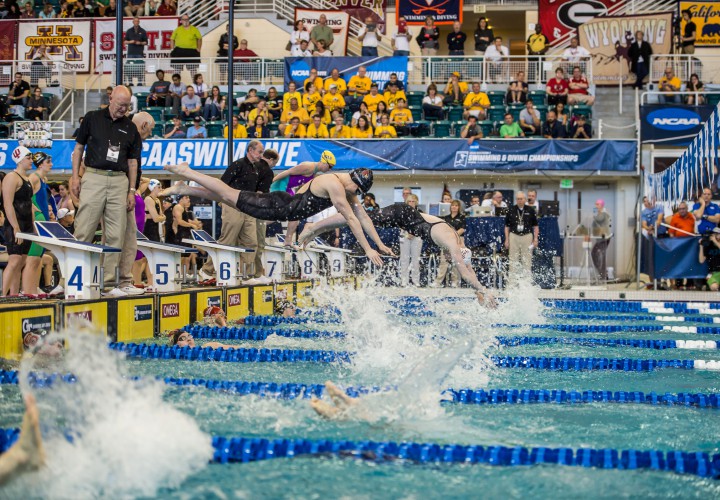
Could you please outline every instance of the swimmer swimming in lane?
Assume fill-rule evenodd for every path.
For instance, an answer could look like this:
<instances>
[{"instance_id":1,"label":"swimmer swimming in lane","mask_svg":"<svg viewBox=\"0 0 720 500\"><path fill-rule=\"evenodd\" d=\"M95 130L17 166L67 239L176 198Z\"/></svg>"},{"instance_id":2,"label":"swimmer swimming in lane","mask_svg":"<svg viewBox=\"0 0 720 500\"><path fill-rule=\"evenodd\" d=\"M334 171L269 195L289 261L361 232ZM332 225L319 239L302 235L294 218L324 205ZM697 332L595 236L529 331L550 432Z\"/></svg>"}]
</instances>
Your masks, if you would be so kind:
<instances>
[{"instance_id":1,"label":"swimmer swimming in lane","mask_svg":"<svg viewBox=\"0 0 720 500\"><path fill-rule=\"evenodd\" d=\"M24 398L26 409L23 417L23 421L18 440L8 451L0 455L0 486L13 478L30 471L38 469L45 464L45 454L39 424L39 413L35 399L32 394L26 394Z\"/></svg>"},{"instance_id":2,"label":"swimmer swimming in lane","mask_svg":"<svg viewBox=\"0 0 720 500\"><path fill-rule=\"evenodd\" d=\"M349 410L355 407L358 403L358 399L349 396L331 381L326 381L325 386L326 393L330 397L332 404L321 400L314 396L311 399L310 405L317 414L328 419L340 419L344 417L349 417Z\"/></svg>"},{"instance_id":3,"label":"swimmer swimming in lane","mask_svg":"<svg viewBox=\"0 0 720 500\"><path fill-rule=\"evenodd\" d=\"M463 279L467 283L475 290L479 302L493 308L497 306L496 300L479 282L474 271L469 264L470 250L462 246L460 238L455 230L443 219L420 212L406 204L394 204L381 209L368 212L369 217L375 226L382 228L396 227L424 240L432 241L443 249L449 256ZM344 218L335 215L306 228L299 238L299 244L304 247L318 235L333 229L345 226ZM373 238L375 242L380 243Z\"/></svg>"},{"instance_id":4,"label":"swimmer swimming in lane","mask_svg":"<svg viewBox=\"0 0 720 500\"><path fill-rule=\"evenodd\" d=\"M168 337L168 342L170 346L185 347L193 348L198 347L195 343L193 336L189 333L182 329L175 329L177 330L172 330L167 333ZM238 346L218 343L219 342L208 342L199 347L205 348L220 349L235 349L239 348Z\"/></svg>"},{"instance_id":5,"label":"swimmer swimming in lane","mask_svg":"<svg viewBox=\"0 0 720 500\"><path fill-rule=\"evenodd\" d=\"M332 206L336 208L351 230L367 256L375 265L382 266L382 260L378 252L371 248L363 232L367 232L374 241L379 241L379 237L370 219L358 199L358 194L363 195L369 191L373 183L373 175L371 169L359 168L347 173L319 176L300 188L294 196L284 192L261 193L242 191L232 188L218 179L192 170L186 162L178 165L167 165L164 169L183 178L199 184L203 187L192 187L182 183L178 183L160 193L161 196L178 195L190 195L224 203L260 220L283 221L298 221L318 213ZM381 243L377 246L384 254L393 255L392 250Z\"/></svg>"}]
</instances>

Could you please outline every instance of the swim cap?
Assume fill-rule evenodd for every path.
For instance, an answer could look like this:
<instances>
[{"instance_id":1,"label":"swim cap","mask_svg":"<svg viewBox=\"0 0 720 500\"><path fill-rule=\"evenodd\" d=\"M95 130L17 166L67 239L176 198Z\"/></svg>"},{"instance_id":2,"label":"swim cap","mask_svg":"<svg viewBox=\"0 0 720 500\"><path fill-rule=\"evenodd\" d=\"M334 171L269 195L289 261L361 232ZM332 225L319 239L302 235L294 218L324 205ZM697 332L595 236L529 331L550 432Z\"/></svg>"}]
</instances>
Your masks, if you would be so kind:
<instances>
[{"instance_id":1,"label":"swim cap","mask_svg":"<svg viewBox=\"0 0 720 500\"><path fill-rule=\"evenodd\" d=\"M224 314L224 312L220 307L214 306L208 306L204 311L204 317L215 316L213 315L220 314Z\"/></svg>"},{"instance_id":2,"label":"swim cap","mask_svg":"<svg viewBox=\"0 0 720 500\"><path fill-rule=\"evenodd\" d=\"M161 184L159 180L155 179L151 179L149 182L148 187L149 191L153 191L156 187L161 186Z\"/></svg>"},{"instance_id":3,"label":"swim cap","mask_svg":"<svg viewBox=\"0 0 720 500\"><path fill-rule=\"evenodd\" d=\"M32 159L35 166L38 167L45 161L52 158L51 156L44 152L37 152L32 155Z\"/></svg>"},{"instance_id":4,"label":"swim cap","mask_svg":"<svg viewBox=\"0 0 720 500\"><path fill-rule=\"evenodd\" d=\"M19 146L13 150L12 154L12 158L16 164L20 163L25 157L33 155L30 150L23 146Z\"/></svg>"},{"instance_id":5,"label":"swim cap","mask_svg":"<svg viewBox=\"0 0 720 500\"><path fill-rule=\"evenodd\" d=\"M327 150L325 150L322 154L320 160L321 161L326 163L332 167L336 166L336 159L333 153Z\"/></svg>"},{"instance_id":6,"label":"swim cap","mask_svg":"<svg viewBox=\"0 0 720 500\"><path fill-rule=\"evenodd\" d=\"M367 168L357 168L350 172L350 177L353 182L358 186L358 190L364 195L366 193L372 188L373 182L373 174L371 170Z\"/></svg>"}]
</instances>

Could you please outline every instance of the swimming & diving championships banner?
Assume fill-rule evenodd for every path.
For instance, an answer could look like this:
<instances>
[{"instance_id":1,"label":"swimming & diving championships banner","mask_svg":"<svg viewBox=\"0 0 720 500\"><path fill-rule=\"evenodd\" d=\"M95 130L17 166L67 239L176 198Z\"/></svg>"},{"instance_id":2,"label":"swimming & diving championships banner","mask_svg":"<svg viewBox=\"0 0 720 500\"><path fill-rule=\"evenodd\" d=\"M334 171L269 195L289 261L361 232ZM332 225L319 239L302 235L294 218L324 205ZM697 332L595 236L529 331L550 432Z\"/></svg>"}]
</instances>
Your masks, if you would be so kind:
<instances>
[{"instance_id":1,"label":"swimming & diving championships banner","mask_svg":"<svg viewBox=\"0 0 720 500\"><path fill-rule=\"evenodd\" d=\"M636 141L580 140L484 140L468 145L466 140L431 140L333 140L271 139L263 142L266 148L275 148L280 156L278 169L286 169L305 161L317 161L325 149L333 152L338 161L337 169L344 170L360 167L389 171L397 170L458 171L476 170L493 171L521 171L525 170L635 172L637 147ZM188 162L192 168L200 170L224 170L227 166L226 141L220 139L182 140L148 140L143 143L142 166L144 171L160 170L164 165ZM55 170L71 169L70 158L75 142L71 140L55 140L50 148L38 149L52 155ZM17 141L0 141L0 169L9 171L15 167L10 157L11 151L18 145ZM248 140L235 140L234 159L244 157Z\"/></svg>"},{"instance_id":2,"label":"swimming & diving championships banner","mask_svg":"<svg viewBox=\"0 0 720 500\"><path fill-rule=\"evenodd\" d=\"M145 48L145 59L147 64L152 64L153 59L170 57L172 32L177 28L179 23L177 17L153 17L151 18L140 18L140 26L147 31L148 42ZM96 68L104 67L106 72L110 72L115 63L116 57L116 48L115 31L116 19L108 19L94 20L95 31L94 35L95 47L94 56ZM123 33L125 33L133 26L132 19L128 17L123 19ZM148 68L148 72L155 73Z\"/></svg>"},{"instance_id":3,"label":"swimming & diving championships banner","mask_svg":"<svg viewBox=\"0 0 720 500\"><path fill-rule=\"evenodd\" d=\"M366 0L349 2L346 0L327 0L338 10L344 11L357 20L365 24L366 17L370 17L378 24L378 30L382 33L386 33L387 15L387 0Z\"/></svg>"},{"instance_id":4,"label":"swimming & diving championships banner","mask_svg":"<svg viewBox=\"0 0 720 500\"><path fill-rule=\"evenodd\" d=\"M367 75L373 82L377 83L382 90L389 79L391 73L396 73L400 81L407 85L408 58L404 56L392 57L365 58L361 57L335 57L331 58L321 57L297 58L285 57L285 91L290 81L295 81L300 89L304 80L308 78L312 67L318 71L318 76L324 79L330 77L332 69L337 68L342 78L347 82L356 74L360 66L365 66L367 70Z\"/></svg>"},{"instance_id":5,"label":"swimming & diving championships banner","mask_svg":"<svg viewBox=\"0 0 720 500\"><path fill-rule=\"evenodd\" d=\"M409 25L424 25L427 16L433 16L436 25L451 25L456 21L462 23L463 17L463 0L397 0L396 5L396 19L403 16Z\"/></svg>"},{"instance_id":6,"label":"swimming & diving championships banner","mask_svg":"<svg viewBox=\"0 0 720 500\"><path fill-rule=\"evenodd\" d=\"M333 30L333 43L329 48L332 52L334 56L344 56L347 52L347 43L350 21L350 14L344 11L323 10L295 8L295 22L302 20L309 33L319 22L320 16L324 15L327 20L327 25ZM310 47L311 51L315 47Z\"/></svg>"}]
</instances>

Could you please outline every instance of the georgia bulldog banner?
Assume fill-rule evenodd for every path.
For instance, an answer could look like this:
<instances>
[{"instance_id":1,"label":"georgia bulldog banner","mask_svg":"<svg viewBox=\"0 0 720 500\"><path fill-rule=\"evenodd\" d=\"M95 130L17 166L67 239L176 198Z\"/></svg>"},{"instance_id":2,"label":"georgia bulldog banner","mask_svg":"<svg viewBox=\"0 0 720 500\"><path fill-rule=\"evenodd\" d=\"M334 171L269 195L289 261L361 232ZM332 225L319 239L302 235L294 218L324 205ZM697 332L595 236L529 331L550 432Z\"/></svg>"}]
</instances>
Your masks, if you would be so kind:
<instances>
[{"instance_id":1,"label":"georgia bulldog banner","mask_svg":"<svg viewBox=\"0 0 720 500\"><path fill-rule=\"evenodd\" d=\"M404 17L408 25L424 25L426 16L433 16L436 25L452 25L455 21L462 22L463 18L463 0L397 0L396 5L396 19L400 17Z\"/></svg>"},{"instance_id":2,"label":"georgia bulldog banner","mask_svg":"<svg viewBox=\"0 0 720 500\"><path fill-rule=\"evenodd\" d=\"M91 29L93 21L87 20L50 19L38 21L20 21L17 30L17 60L24 61L30 61L40 45L45 45L51 60L65 63L64 70L82 73L90 72ZM28 71L30 63L19 65L19 71Z\"/></svg>"},{"instance_id":3,"label":"georgia bulldog banner","mask_svg":"<svg viewBox=\"0 0 720 500\"><path fill-rule=\"evenodd\" d=\"M319 22L320 15L325 15L327 19L327 25L332 28L334 41L330 48L334 56L345 56L347 49L347 43L350 20L350 15L344 11L329 11L309 9L295 8L295 22L302 19L309 33Z\"/></svg>"},{"instance_id":4,"label":"georgia bulldog banner","mask_svg":"<svg viewBox=\"0 0 720 500\"><path fill-rule=\"evenodd\" d=\"M149 18L140 18L140 26L147 31L148 43L145 47L145 60L170 57L172 32L177 28L179 23L177 17L153 17ZM105 20L95 20L95 68L105 67L104 72L109 72L116 59L115 19ZM124 18L123 23L123 40L125 32L132 27L132 18Z\"/></svg>"},{"instance_id":5,"label":"georgia bulldog banner","mask_svg":"<svg viewBox=\"0 0 720 500\"><path fill-rule=\"evenodd\" d=\"M551 44L564 35L596 17L606 15L610 9L623 4L625 0L539 0L538 11L538 19L543 28L543 32Z\"/></svg>"}]
</instances>

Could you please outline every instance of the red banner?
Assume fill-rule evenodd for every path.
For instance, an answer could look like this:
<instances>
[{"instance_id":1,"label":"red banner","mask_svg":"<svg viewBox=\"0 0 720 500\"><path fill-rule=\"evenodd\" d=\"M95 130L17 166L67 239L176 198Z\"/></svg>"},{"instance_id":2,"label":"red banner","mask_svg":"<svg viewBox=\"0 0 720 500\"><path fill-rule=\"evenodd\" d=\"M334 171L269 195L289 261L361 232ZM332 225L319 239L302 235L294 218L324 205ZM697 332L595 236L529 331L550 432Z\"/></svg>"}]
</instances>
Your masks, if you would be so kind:
<instances>
[{"instance_id":1,"label":"red banner","mask_svg":"<svg viewBox=\"0 0 720 500\"><path fill-rule=\"evenodd\" d=\"M365 23L366 17L371 17L373 21L377 24L378 30L382 33L386 33L387 15L387 0L366 0L349 2L346 0L327 0L337 9L345 12L360 22Z\"/></svg>"},{"instance_id":2,"label":"red banner","mask_svg":"<svg viewBox=\"0 0 720 500\"><path fill-rule=\"evenodd\" d=\"M0 60L5 61L11 61L15 59L14 47L16 39L16 28L18 23L17 20L4 20L0 22Z\"/></svg>"},{"instance_id":3,"label":"red banner","mask_svg":"<svg viewBox=\"0 0 720 500\"><path fill-rule=\"evenodd\" d=\"M569 32L575 30L581 25L599 16L608 15L608 10L622 4L625 0L539 0L538 11L539 22L543 28L543 32L551 44Z\"/></svg>"}]
</instances>

